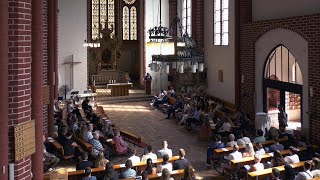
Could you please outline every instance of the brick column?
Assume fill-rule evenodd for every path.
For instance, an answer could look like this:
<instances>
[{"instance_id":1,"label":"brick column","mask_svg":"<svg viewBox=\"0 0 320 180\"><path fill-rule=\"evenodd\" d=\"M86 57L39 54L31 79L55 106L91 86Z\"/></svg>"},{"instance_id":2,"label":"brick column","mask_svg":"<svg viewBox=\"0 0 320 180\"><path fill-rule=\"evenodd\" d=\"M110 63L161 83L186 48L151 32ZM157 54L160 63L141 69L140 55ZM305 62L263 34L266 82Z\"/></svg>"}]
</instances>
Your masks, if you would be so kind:
<instances>
[{"instance_id":1,"label":"brick column","mask_svg":"<svg viewBox=\"0 0 320 180\"><path fill-rule=\"evenodd\" d=\"M31 179L31 158L30 156L18 161L14 161L14 147L13 126L26 122L31 120L31 0L9 0L9 52L8 50L9 61L8 92L9 90L8 100L9 105L8 109L9 119L9 152L10 162L15 163L14 170L15 179Z\"/></svg>"},{"instance_id":2,"label":"brick column","mask_svg":"<svg viewBox=\"0 0 320 180\"><path fill-rule=\"evenodd\" d=\"M54 99L58 99L58 0L55 0L54 3L54 69L55 75L54 80L55 78L54 89Z\"/></svg>"},{"instance_id":3,"label":"brick column","mask_svg":"<svg viewBox=\"0 0 320 180\"><path fill-rule=\"evenodd\" d=\"M49 0L48 3L48 85L50 85L50 103L48 107L48 134L52 136L54 123L53 104L55 89L54 83L55 79L54 73L55 59L55 17L55 1L57 0Z\"/></svg>"},{"instance_id":4,"label":"brick column","mask_svg":"<svg viewBox=\"0 0 320 180\"><path fill-rule=\"evenodd\" d=\"M8 102L8 86L7 88L8 80L8 16L8 0L0 0L0 25L1 23L0 32L0 86L0 98L5 102L1 103L0 112L1 116L0 123L2 127L0 134L0 168L5 168L5 172L0 172L0 179L8 179L8 143L9 145L8 138Z\"/></svg>"},{"instance_id":5,"label":"brick column","mask_svg":"<svg viewBox=\"0 0 320 180\"><path fill-rule=\"evenodd\" d=\"M32 87L31 97L33 101L32 102L32 107L31 116L35 121L35 129L36 149L36 153L32 155L32 170L34 179L43 179L43 141L42 143L43 128L43 81L42 83L43 77L43 18L43 0L32 0L32 64L31 62L32 71L31 75L32 81L31 85Z\"/></svg>"}]
</instances>

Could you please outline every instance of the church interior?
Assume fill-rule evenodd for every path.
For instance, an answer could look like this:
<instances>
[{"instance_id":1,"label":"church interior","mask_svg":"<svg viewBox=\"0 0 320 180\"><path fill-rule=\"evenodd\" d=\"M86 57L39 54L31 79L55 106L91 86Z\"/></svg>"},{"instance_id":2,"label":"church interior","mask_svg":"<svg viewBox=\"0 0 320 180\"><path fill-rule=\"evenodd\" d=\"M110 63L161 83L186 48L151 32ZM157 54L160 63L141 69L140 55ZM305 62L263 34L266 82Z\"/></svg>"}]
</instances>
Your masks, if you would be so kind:
<instances>
[{"instance_id":1,"label":"church interior","mask_svg":"<svg viewBox=\"0 0 320 180\"><path fill-rule=\"evenodd\" d=\"M0 98L6 100L0 107L1 121L0 142L0 180L60 179L83 180L151 179L168 180L245 179L264 179L285 180L320 179L320 83L320 0L315 0L179 0L0 0Z\"/></svg>"}]
</instances>

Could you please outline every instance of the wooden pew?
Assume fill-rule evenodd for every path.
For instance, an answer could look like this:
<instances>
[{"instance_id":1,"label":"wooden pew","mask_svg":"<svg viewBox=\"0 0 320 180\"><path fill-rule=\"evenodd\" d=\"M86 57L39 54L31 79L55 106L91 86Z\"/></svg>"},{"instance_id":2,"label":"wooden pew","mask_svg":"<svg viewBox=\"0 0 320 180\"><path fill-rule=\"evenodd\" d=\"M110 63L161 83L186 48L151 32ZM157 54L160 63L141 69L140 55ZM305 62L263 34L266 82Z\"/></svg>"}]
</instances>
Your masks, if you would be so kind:
<instances>
[{"instance_id":1,"label":"wooden pew","mask_svg":"<svg viewBox=\"0 0 320 180\"><path fill-rule=\"evenodd\" d=\"M243 167L245 165L249 165L254 164L254 157L245 157L245 158L233 160L231 160L231 169L236 169L238 167ZM271 153L265 153L267 154L260 155L261 159L261 162L266 162L271 160L273 156ZM280 152L284 156L290 155L289 154L289 150L285 150ZM298 152L303 151L304 151L308 148L304 147L300 147L302 148L298 148Z\"/></svg>"},{"instance_id":2,"label":"wooden pew","mask_svg":"<svg viewBox=\"0 0 320 180\"><path fill-rule=\"evenodd\" d=\"M233 147L228 147L224 148L216 149L214 151L215 156L218 157L224 155L226 155L232 153L233 149ZM273 140L269 140L267 141L262 142L260 143L264 146L269 146L275 143L274 142ZM279 142L283 142L288 140L288 137L283 137L285 138L281 138L280 137ZM246 148L244 147L246 146L243 145L239 146L239 150ZM255 145L257 144L253 143L252 142L253 146L257 146Z\"/></svg>"},{"instance_id":3,"label":"wooden pew","mask_svg":"<svg viewBox=\"0 0 320 180\"><path fill-rule=\"evenodd\" d=\"M176 180L182 179L184 174L184 170L182 169L180 170L172 171L171 174L170 178L171 177ZM152 174L148 176L149 179L158 180L162 179L161 178L161 174L159 173L160 174L156 173L158 174ZM126 179L120 179L123 180L135 180L135 178L128 178Z\"/></svg>"},{"instance_id":4,"label":"wooden pew","mask_svg":"<svg viewBox=\"0 0 320 180\"><path fill-rule=\"evenodd\" d=\"M84 172L84 170L77 170L79 171L74 171L68 172L68 179L76 179L74 180L82 179ZM100 167L96 168L92 168L92 175L96 176L100 176L98 175L103 174L105 167ZM145 170L146 166L146 162L141 162L137 164L135 164L132 166L139 170ZM118 165L114 165L114 169L119 172L125 168L123 164L116 164ZM169 162L173 163L174 161L179 159L179 156L175 156L171 158L170 157ZM157 162L153 162L160 165L163 161L162 157L161 159L158 159ZM155 176L154 178L156 178Z\"/></svg>"},{"instance_id":5,"label":"wooden pew","mask_svg":"<svg viewBox=\"0 0 320 180\"><path fill-rule=\"evenodd\" d=\"M249 172L248 174L248 178L249 180L253 180L266 179L267 177L271 177L272 175L272 168L267 168L269 169L260 170L262 171ZM303 169L304 163L304 161L302 162L291 164L290 165L291 167L297 170L299 170ZM284 173L284 166L279 166L277 167L276 167L283 175Z\"/></svg>"},{"instance_id":6,"label":"wooden pew","mask_svg":"<svg viewBox=\"0 0 320 180\"><path fill-rule=\"evenodd\" d=\"M55 147L61 156L62 157L65 159L70 159L74 157L73 155L66 156L64 155L64 151L63 147L58 141L54 140L53 142L48 142L50 143Z\"/></svg>"},{"instance_id":7,"label":"wooden pew","mask_svg":"<svg viewBox=\"0 0 320 180\"><path fill-rule=\"evenodd\" d=\"M172 97L168 97L168 103L169 105L173 105L176 101L176 99Z\"/></svg>"},{"instance_id":8,"label":"wooden pew","mask_svg":"<svg viewBox=\"0 0 320 180\"><path fill-rule=\"evenodd\" d=\"M135 145L141 144L142 140L141 141L141 137L127 131L121 130L120 129L120 134L123 138L124 140L129 142Z\"/></svg>"},{"instance_id":9,"label":"wooden pew","mask_svg":"<svg viewBox=\"0 0 320 180\"><path fill-rule=\"evenodd\" d=\"M87 151L91 154L93 154L93 148L91 144L85 141L80 137L77 136L76 133L73 133L73 137L75 138L77 143L81 146Z\"/></svg>"}]
</instances>

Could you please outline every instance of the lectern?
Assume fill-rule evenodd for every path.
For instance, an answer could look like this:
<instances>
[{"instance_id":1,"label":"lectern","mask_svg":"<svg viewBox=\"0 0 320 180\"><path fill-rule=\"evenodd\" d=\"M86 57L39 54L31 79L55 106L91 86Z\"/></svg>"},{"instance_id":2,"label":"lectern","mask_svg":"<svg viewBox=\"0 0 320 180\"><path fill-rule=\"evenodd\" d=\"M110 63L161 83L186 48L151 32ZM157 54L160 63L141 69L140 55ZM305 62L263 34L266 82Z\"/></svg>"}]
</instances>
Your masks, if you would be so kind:
<instances>
[{"instance_id":1,"label":"lectern","mask_svg":"<svg viewBox=\"0 0 320 180\"><path fill-rule=\"evenodd\" d=\"M151 81L153 80L145 80L145 85L146 95L151 95Z\"/></svg>"}]
</instances>

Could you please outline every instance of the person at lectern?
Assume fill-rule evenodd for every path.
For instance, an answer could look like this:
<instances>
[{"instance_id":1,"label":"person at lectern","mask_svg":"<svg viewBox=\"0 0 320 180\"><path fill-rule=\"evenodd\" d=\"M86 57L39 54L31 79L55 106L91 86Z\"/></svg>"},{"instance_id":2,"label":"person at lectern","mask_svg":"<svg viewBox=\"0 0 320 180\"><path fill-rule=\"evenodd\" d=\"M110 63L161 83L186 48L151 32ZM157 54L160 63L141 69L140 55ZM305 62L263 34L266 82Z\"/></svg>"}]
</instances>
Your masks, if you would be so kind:
<instances>
[{"instance_id":1,"label":"person at lectern","mask_svg":"<svg viewBox=\"0 0 320 180\"><path fill-rule=\"evenodd\" d=\"M146 81L151 81L152 79L151 75L148 73L147 73L144 79Z\"/></svg>"}]
</instances>

